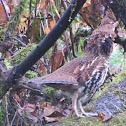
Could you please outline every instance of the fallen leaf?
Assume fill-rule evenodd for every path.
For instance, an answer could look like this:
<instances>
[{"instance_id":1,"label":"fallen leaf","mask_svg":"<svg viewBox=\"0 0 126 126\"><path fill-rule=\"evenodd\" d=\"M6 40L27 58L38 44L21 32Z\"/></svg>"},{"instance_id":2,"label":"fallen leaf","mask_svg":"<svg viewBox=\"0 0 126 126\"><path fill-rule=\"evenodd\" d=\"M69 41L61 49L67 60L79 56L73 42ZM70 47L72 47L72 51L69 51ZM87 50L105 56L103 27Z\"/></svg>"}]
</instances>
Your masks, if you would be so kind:
<instances>
[{"instance_id":1,"label":"fallen leaf","mask_svg":"<svg viewBox=\"0 0 126 126\"><path fill-rule=\"evenodd\" d=\"M53 28L55 24L54 21L51 21L50 24L51 30Z\"/></svg>"},{"instance_id":2,"label":"fallen leaf","mask_svg":"<svg viewBox=\"0 0 126 126\"><path fill-rule=\"evenodd\" d=\"M107 121L113 117L110 115L104 115L103 113L99 112L98 114L98 118L99 117L103 119L103 121Z\"/></svg>"},{"instance_id":3,"label":"fallen leaf","mask_svg":"<svg viewBox=\"0 0 126 126\"><path fill-rule=\"evenodd\" d=\"M41 60L44 60L41 58L42 59L38 61L37 64L38 65L37 70L40 74L45 75L47 75L47 69L44 65Z\"/></svg>"},{"instance_id":4,"label":"fallen leaf","mask_svg":"<svg viewBox=\"0 0 126 126\"><path fill-rule=\"evenodd\" d=\"M47 116L51 115L54 111L59 111L61 109L56 106L50 106L48 107L44 107L44 115Z\"/></svg>"},{"instance_id":5,"label":"fallen leaf","mask_svg":"<svg viewBox=\"0 0 126 126\"><path fill-rule=\"evenodd\" d=\"M103 119L104 119L105 115L104 117L103 113L99 112L98 114L98 118L99 117Z\"/></svg>"},{"instance_id":6,"label":"fallen leaf","mask_svg":"<svg viewBox=\"0 0 126 126\"><path fill-rule=\"evenodd\" d=\"M50 32L50 28L46 27L46 35Z\"/></svg>"},{"instance_id":7,"label":"fallen leaf","mask_svg":"<svg viewBox=\"0 0 126 126\"><path fill-rule=\"evenodd\" d=\"M4 8L2 4L1 3L0 1L0 26L4 26L6 24L7 20L7 16Z\"/></svg>"},{"instance_id":8,"label":"fallen leaf","mask_svg":"<svg viewBox=\"0 0 126 126\"><path fill-rule=\"evenodd\" d=\"M51 72L53 72L61 65L63 60L64 60L64 55L63 54L65 51L66 47L61 47L64 45L59 45L61 46L56 47L58 46L55 46L52 52L51 61L50 60L51 68Z\"/></svg>"},{"instance_id":9,"label":"fallen leaf","mask_svg":"<svg viewBox=\"0 0 126 126\"><path fill-rule=\"evenodd\" d=\"M64 117L65 117L63 114L57 111L55 111L50 115L45 117L45 120L49 122L59 121Z\"/></svg>"}]
</instances>

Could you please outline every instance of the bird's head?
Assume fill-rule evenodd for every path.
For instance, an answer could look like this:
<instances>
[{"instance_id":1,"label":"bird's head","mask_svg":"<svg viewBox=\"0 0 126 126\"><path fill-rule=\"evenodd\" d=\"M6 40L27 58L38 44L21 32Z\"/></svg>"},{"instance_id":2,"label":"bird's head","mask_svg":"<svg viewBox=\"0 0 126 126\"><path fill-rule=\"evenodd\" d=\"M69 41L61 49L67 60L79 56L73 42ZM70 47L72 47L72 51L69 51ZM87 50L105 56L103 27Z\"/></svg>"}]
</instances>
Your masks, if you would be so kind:
<instances>
[{"instance_id":1,"label":"bird's head","mask_svg":"<svg viewBox=\"0 0 126 126\"><path fill-rule=\"evenodd\" d=\"M94 30L90 37L86 40L84 41L84 45L85 51L93 54L94 55L101 55L105 57L109 57L111 55L113 48L113 44L114 38L117 33L115 31L116 27L117 29L118 23L116 20L116 18L113 13L111 9L108 8L106 11L106 13L102 20L102 21L98 28Z\"/></svg>"},{"instance_id":2,"label":"bird's head","mask_svg":"<svg viewBox=\"0 0 126 126\"><path fill-rule=\"evenodd\" d=\"M101 48L100 51L101 49L101 54L106 56L110 56L113 50L113 42L111 38L112 37L107 37L109 38L105 38L104 41L101 42Z\"/></svg>"},{"instance_id":3,"label":"bird's head","mask_svg":"<svg viewBox=\"0 0 126 126\"><path fill-rule=\"evenodd\" d=\"M94 55L101 55L105 57L109 57L111 54L113 50L113 42L111 38L111 37L104 38L100 38L99 36L99 35L92 38L86 39L84 42L84 48L85 52L88 52Z\"/></svg>"}]
</instances>

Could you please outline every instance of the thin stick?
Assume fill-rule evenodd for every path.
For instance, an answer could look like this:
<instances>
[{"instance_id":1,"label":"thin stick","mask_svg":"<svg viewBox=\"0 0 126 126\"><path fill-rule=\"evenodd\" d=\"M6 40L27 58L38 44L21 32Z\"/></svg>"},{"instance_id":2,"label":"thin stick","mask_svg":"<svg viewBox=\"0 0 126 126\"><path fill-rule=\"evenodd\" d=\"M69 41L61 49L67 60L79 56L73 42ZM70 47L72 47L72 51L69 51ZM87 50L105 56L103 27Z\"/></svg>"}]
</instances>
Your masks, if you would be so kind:
<instances>
[{"instance_id":1,"label":"thin stick","mask_svg":"<svg viewBox=\"0 0 126 126\"><path fill-rule=\"evenodd\" d=\"M27 37L28 39L29 37L29 30L30 26L31 14L31 1L33 0L30 0L29 10L29 14L28 23L28 28L26 33Z\"/></svg>"},{"instance_id":2,"label":"thin stick","mask_svg":"<svg viewBox=\"0 0 126 126\"><path fill-rule=\"evenodd\" d=\"M94 30L94 28L84 17L81 13L79 13L83 19L87 24L90 28L91 27L92 30Z\"/></svg>"},{"instance_id":3,"label":"thin stick","mask_svg":"<svg viewBox=\"0 0 126 126\"><path fill-rule=\"evenodd\" d=\"M28 46L25 44L25 43L18 39L14 37L12 38L17 41L24 47Z\"/></svg>"},{"instance_id":4,"label":"thin stick","mask_svg":"<svg viewBox=\"0 0 126 126\"><path fill-rule=\"evenodd\" d=\"M59 13L53 0L51 0L52 3L56 13L59 18L60 18L60 14Z\"/></svg>"},{"instance_id":5,"label":"thin stick","mask_svg":"<svg viewBox=\"0 0 126 126\"><path fill-rule=\"evenodd\" d=\"M70 34L71 45L72 49L73 55L76 59L77 56L75 55L74 44L73 37L72 28L73 27L69 26Z\"/></svg>"},{"instance_id":6,"label":"thin stick","mask_svg":"<svg viewBox=\"0 0 126 126\"><path fill-rule=\"evenodd\" d=\"M13 126L13 123L18 113L18 111L16 111L12 120L10 126Z\"/></svg>"}]
</instances>

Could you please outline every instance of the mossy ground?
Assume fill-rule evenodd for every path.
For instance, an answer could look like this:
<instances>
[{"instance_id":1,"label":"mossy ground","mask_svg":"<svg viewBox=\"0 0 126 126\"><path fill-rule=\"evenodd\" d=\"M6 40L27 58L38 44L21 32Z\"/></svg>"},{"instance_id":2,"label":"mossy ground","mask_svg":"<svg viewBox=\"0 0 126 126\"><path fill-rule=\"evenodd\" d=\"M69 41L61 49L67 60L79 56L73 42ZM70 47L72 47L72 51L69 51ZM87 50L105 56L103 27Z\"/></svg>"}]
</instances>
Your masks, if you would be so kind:
<instances>
[{"instance_id":1,"label":"mossy ground","mask_svg":"<svg viewBox=\"0 0 126 126\"><path fill-rule=\"evenodd\" d=\"M60 122L47 124L46 126L126 126L126 119L125 114L126 116L126 111L122 113L120 113L118 114L109 120L105 122L100 118L96 117L86 117L82 118L74 117L69 117L61 120Z\"/></svg>"},{"instance_id":2,"label":"mossy ground","mask_svg":"<svg viewBox=\"0 0 126 126\"><path fill-rule=\"evenodd\" d=\"M126 126L126 111L122 113L120 113L109 120L105 122L102 122L104 121L100 118L96 117L90 117L78 118L76 117L63 119L61 122L62 122L60 126Z\"/></svg>"}]
</instances>

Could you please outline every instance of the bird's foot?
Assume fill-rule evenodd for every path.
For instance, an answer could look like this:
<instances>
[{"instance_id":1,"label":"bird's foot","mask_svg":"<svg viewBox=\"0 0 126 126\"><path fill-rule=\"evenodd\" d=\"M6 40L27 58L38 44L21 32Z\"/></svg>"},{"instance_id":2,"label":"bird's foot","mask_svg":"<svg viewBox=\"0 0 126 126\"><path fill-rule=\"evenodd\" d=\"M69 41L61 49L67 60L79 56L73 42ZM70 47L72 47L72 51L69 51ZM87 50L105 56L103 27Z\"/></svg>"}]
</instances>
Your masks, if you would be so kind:
<instances>
[{"instance_id":1,"label":"bird's foot","mask_svg":"<svg viewBox=\"0 0 126 126\"><path fill-rule=\"evenodd\" d=\"M98 113L91 113L85 112L83 113L82 111L81 115L89 117L94 116L98 116Z\"/></svg>"},{"instance_id":2,"label":"bird's foot","mask_svg":"<svg viewBox=\"0 0 126 126\"><path fill-rule=\"evenodd\" d=\"M80 114L78 114L77 117L85 117L82 113Z\"/></svg>"},{"instance_id":3,"label":"bird's foot","mask_svg":"<svg viewBox=\"0 0 126 126\"><path fill-rule=\"evenodd\" d=\"M85 116L82 112L80 115L77 111L77 113L73 110L72 110L69 115L69 117L77 116L78 117L85 117Z\"/></svg>"}]
</instances>

